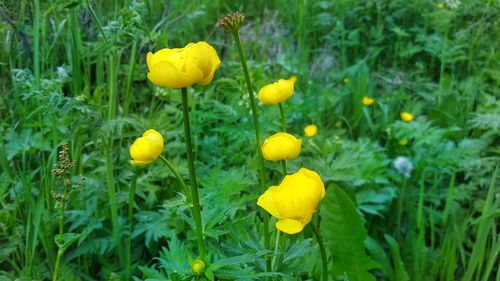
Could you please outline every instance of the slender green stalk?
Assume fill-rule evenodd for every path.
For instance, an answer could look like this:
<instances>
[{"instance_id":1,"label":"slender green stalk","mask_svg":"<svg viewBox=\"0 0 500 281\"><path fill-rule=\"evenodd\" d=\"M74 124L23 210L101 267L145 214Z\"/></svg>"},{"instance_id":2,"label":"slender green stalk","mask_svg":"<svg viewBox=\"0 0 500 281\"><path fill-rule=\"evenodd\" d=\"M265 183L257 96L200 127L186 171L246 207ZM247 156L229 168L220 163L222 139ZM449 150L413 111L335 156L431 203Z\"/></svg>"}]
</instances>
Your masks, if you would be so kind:
<instances>
[{"instance_id":1,"label":"slender green stalk","mask_svg":"<svg viewBox=\"0 0 500 281\"><path fill-rule=\"evenodd\" d=\"M286 160L282 160L281 162L282 168L283 177L284 177L288 174L287 169L287 164Z\"/></svg>"},{"instance_id":2,"label":"slender green stalk","mask_svg":"<svg viewBox=\"0 0 500 281\"><path fill-rule=\"evenodd\" d=\"M398 202L397 215L397 219L396 221L397 225L395 230L396 232L395 234L397 239L395 240L399 240L400 233L401 219L402 219L403 205L406 187L406 177L403 182L402 188L401 191Z\"/></svg>"},{"instance_id":3,"label":"slender green stalk","mask_svg":"<svg viewBox=\"0 0 500 281\"><path fill-rule=\"evenodd\" d=\"M114 180L113 167L113 162L111 150L112 149L111 144L110 144L105 148L106 170L108 195L108 197L110 208L111 217L112 223L112 229L114 241L117 245L116 246L116 254L118 255L118 259L122 261L121 248L120 246L118 216L116 196Z\"/></svg>"},{"instance_id":4,"label":"slender green stalk","mask_svg":"<svg viewBox=\"0 0 500 281\"><path fill-rule=\"evenodd\" d=\"M132 256L131 247L132 238L133 224L133 210L135 202L135 196L138 174L138 170L135 166L134 169L134 174L132 179L131 186L129 194L128 209L129 231L127 250L127 267L126 271L127 275L127 280L131 280L131 254Z\"/></svg>"},{"instance_id":5,"label":"slender green stalk","mask_svg":"<svg viewBox=\"0 0 500 281\"><path fill-rule=\"evenodd\" d=\"M281 115L282 131L285 132L286 132L286 122L285 115L282 103L279 103L280 115Z\"/></svg>"},{"instance_id":6,"label":"slender green stalk","mask_svg":"<svg viewBox=\"0 0 500 281\"><path fill-rule=\"evenodd\" d=\"M70 18L69 18L72 43L71 55L72 61L72 87L73 95L77 95L81 93L82 89L81 59L80 54L81 56L82 50L82 43L81 34L79 29L79 25L76 11L77 7L73 7L70 12Z\"/></svg>"},{"instance_id":7,"label":"slender green stalk","mask_svg":"<svg viewBox=\"0 0 500 281\"><path fill-rule=\"evenodd\" d=\"M64 252L64 250L63 249L59 249L58 252L56 260L56 262L52 281L56 281L57 279L59 268L61 258Z\"/></svg>"},{"instance_id":8,"label":"slender green stalk","mask_svg":"<svg viewBox=\"0 0 500 281\"><path fill-rule=\"evenodd\" d=\"M281 231L277 229L276 234L275 244L273 257L271 263L271 269L274 270L274 267L278 253L279 244L279 240L281 232ZM279 268L276 268L276 272L278 269Z\"/></svg>"},{"instance_id":9,"label":"slender green stalk","mask_svg":"<svg viewBox=\"0 0 500 281\"><path fill-rule=\"evenodd\" d=\"M326 252L324 244L322 239L318 230L314 225L312 221L310 224L309 224L316 239L317 240L320 251L322 261L323 281L328 281L328 268Z\"/></svg>"},{"instance_id":10,"label":"slender green stalk","mask_svg":"<svg viewBox=\"0 0 500 281\"><path fill-rule=\"evenodd\" d=\"M63 230L64 223L64 219L65 205L68 195L68 189L67 184L64 184L64 192L63 199L61 202L60 211L59 230L59 234L58 241L61 245L63 243L63 239L64 229ZM56 281L57 279L60 261L62 256L64 252L64 249L60 248L59 249L57 255L54 272L53 275L53 281Z\"/></svg>"},{"instance_id":11,"label":"slender green stalk","mask_svg":"<svg viewBox=\"0 0 500 281\"><path fill-rule=\"evenodd\" d=\"M160 155L159 157L167 166L174 175L181 185L184 190L186 196L188 200L186 201L190 203L191 202L189 189L187 185L178 172L171 162L166 159L163 155Z\"/></svg>"},{"instance_id":12,"label":"slender green stalk","mask_svg":"<svg viewBox=\"0 0 500 281\"><path fill-rule=\"evenodd\" d=\"M232 34L237 47L246 82L252 113L256 142L256 149L258 154L259 168L259 177L261 189L264 192L266 188L265 183L264 160L261 148L262 144L262 140L258 115L256 104L251 81L245 57L239 36L239 33L237 31L230 33ZM264 211L263 217L264 247L267 249L271 248L270 247L269 218L269 214ZM271 264L268 258L266 262L266 267L268 271L271 271Z\"/></svg>"},{"instance_id":13,"label":"slender green stalk","mask_svg":"<svg viewBox=\"0 0 500 281\"><path fill-rule=\"evenodd\" d=\"M123 110L124 114L127 114L129 109L130 103L131 91L135 66L135 62L137 50L137 40L134 40L132 44L132 48L131 52L128 66L126 82L125 91L125 97L124 101Z\"/></svg>"},{"instance_id":14,"label":"slender green stalk","mask_svg":"<svg viewBox=\"0 0 500 281\"><path fill-rule=\"evenodd\" d=\"M199 201L198 189L195 170L194 163L194 159L192 149L191 133L189 120L189 116L188 93L187 88L182 88L181 91L182 95L183 117L185 139L186 149L188 164L189 173L191 184L191 191L193 207L192 207L195 224L197 235L197 239L200 259L204 260L205 254L205 248L204 244L202 223L201 212Z\"/></svg>"},{"instance_id":15,"label":"slender green stalk","mask_svg":"<svg viewBox=\"0 0 500 281\"><path fill-rule=\"evenodd\" d=\"M35 84L37 90L40 90L41 83L40 70L40 1L38 0L34 0L35 13L34 17L33 26L34 37L33 42L34 46L33 57L34 68Z\"/></svg>"}]
</instances>

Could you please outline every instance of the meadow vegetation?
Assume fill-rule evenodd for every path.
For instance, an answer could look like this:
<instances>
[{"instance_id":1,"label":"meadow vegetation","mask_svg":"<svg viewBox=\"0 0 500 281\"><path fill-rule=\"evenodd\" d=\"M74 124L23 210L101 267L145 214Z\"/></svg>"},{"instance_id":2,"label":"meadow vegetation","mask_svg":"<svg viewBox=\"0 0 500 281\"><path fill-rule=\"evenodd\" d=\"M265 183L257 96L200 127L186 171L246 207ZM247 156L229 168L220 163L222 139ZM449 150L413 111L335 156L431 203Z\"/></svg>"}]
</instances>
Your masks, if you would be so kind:
<instances>
[{"instance_id":1,"label":"meadow vegetation","mask_svg":"<svg viewBox=\"0 0 500 281\"><path fill-rule=\"evenodd\" d=\"M0 280L309 280L390 281L427 280L500 281L500 87L500 2L491 0L404 1L364 0L271 0L237 1L209 0L178 1L128 0L98 1L56 0L0 1L0 81ZM166 48L178 48L203 40L215 49L221 62L211 83L182 90L157 86L148 79L147 53ZM304 173L304 167L318 173L326 191L310 221L296 234L281 233L274 228L277 221L259 197L271 186L278 186L286 174ZM299 150L282 163L262 160L274 157L256 152L255 109L262 141L282 130L291 135ZM131 165L130 145L150 128L162 134L162 156L154 155L148 165ZM293 95L278 106L259 103L259 90L265 85L295 76ZM218 25L221 19L234 10L246 16L238 32L249 73L243 71L235 36ZM186 148L186 113L190 118L193 160ZM196 196L200 196L200 219L196 217ZM198 195L192 193L197 177Z\"/></svg>"}]
</instances>

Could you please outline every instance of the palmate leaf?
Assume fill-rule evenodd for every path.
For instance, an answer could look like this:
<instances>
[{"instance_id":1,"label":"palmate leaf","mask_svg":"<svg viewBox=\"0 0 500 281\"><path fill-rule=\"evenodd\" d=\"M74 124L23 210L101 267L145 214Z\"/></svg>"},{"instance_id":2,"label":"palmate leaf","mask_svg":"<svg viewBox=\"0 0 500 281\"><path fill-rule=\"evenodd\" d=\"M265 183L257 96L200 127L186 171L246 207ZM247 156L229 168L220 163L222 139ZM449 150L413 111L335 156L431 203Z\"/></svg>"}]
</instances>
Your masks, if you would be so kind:
<instances>
[{"instance_id":1,"label":"palmate leaf","mask_svg":"<svg viewBox=\"0 0 500 281\"><path fill-rule=\"evenodd\" d=\"M364 243L368 233L364 227L363 222L353 203L346 193L341 188L332 183L328 188L326 197L322 204L321 215L322 219L321 228L326 243L333 259L333 270L336 276L344 276L350 281L368 281L375 280L375 277L367 271L380 266L365 253Z\"/></svg>"}]
</instances>

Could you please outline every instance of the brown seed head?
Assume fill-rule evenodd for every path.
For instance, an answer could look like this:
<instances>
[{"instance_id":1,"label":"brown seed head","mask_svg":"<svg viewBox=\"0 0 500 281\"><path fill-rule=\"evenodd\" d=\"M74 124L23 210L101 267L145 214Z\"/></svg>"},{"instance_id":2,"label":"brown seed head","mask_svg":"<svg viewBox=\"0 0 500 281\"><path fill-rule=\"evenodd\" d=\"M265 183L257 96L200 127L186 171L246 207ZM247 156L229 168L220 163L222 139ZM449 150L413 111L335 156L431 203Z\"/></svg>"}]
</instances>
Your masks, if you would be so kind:
<instances>
[{"instance_id":1,"label":"brown seed head","mask_svg":"<svg viewBox=\"0 0 500 281\"><path fill-rule=\"evenodd\" d=\"M244 22L245 16L238 12L231 12L225 16L220 20L219 25L226 31L232 33L237 33L243 24Z\"/></svg>"}]
</instances>

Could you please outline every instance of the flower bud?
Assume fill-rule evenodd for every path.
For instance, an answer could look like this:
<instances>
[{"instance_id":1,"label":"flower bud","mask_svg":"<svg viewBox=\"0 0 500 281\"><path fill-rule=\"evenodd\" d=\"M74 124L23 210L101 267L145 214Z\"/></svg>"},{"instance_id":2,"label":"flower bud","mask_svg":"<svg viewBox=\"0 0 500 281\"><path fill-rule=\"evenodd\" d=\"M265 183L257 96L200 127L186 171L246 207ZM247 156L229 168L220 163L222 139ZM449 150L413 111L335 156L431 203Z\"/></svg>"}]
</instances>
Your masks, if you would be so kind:
<instances>
[{"instance_id":1,"label":"flower bud","mask_svg":"<svg viewBox=\"0 0 500 281\"><path fill-rule=\"evenodd\" d=\"M374 104L375 100L376 99L370 98L365 96L365 97L362 98L362 104L366 106L370 106Z\"/></svg>"},{"instance_id":2,"label":"flower bud","mask_svg":"<svg viewBox=\"0 0 500 281\"><path fill-rule=\"evenodd\" d=\"M191 268L192 272L197 276L198 276L202 275L205 269L205 264L201 259L197 259L192 263Z\"/></svg>"},{"instance_id":3,"label":"flower bud","mask_svg":"<svg viewBox=\"0 0 500 281\"><path fill-rule=\"evenodd\" d=\"M266 85L260 89L258 95L259 99L262 103L266 105L270 105L277 104L283 102L293 95L294 91L294 85L297 79L296 75L287 80L281 79L276 82Z\"/></svg>"},{"instance_id":4,"label":"flower bud","mask_svg":"<svg viewBox=\"0 0 500 281\"><path fill-rule=\"evenodd\" d=\"M307 126L304 128L304 133L306 137L314 137L317 133L318 129L316 125L312 124Z\"/></svg>"},{"instance_id":5,"label":"flower bud","mask_svg":"<svg viewBox=\"0 0 500 281\"><path fill-rule=\"evenodd\" d=\"M273 161L290 160L296 158L300 154L302 141L294 136L289 134L280 132L269 137L265 140L262 146L262 152L263 156L266 160Z\"/></svg>"},{"instance_id":6,"label":"flower bud","mask_svg":"<svg viewBox=\"0 0 500 281\"><path fill-rule=\"evenodd\" d=\"M130 154L132 159L131 162L134 165L145 165L152 162L154 160L162 153L164 145L164 141L162 135L154 129L150 129L145 132L142 137L140 137L134 141L130 148Z\"/></svg>"},{"instance_id":7,"label":"flower bud","mask_svg":"<svg viewBox=\"0 0 500 281\"><path fill-rule=\"evenodd\" d=\"M400 115L401 119L406 122L411 122L413 119L413 115L411 113L405 112L401 112Z\"/></svg>"}]
</instances>

